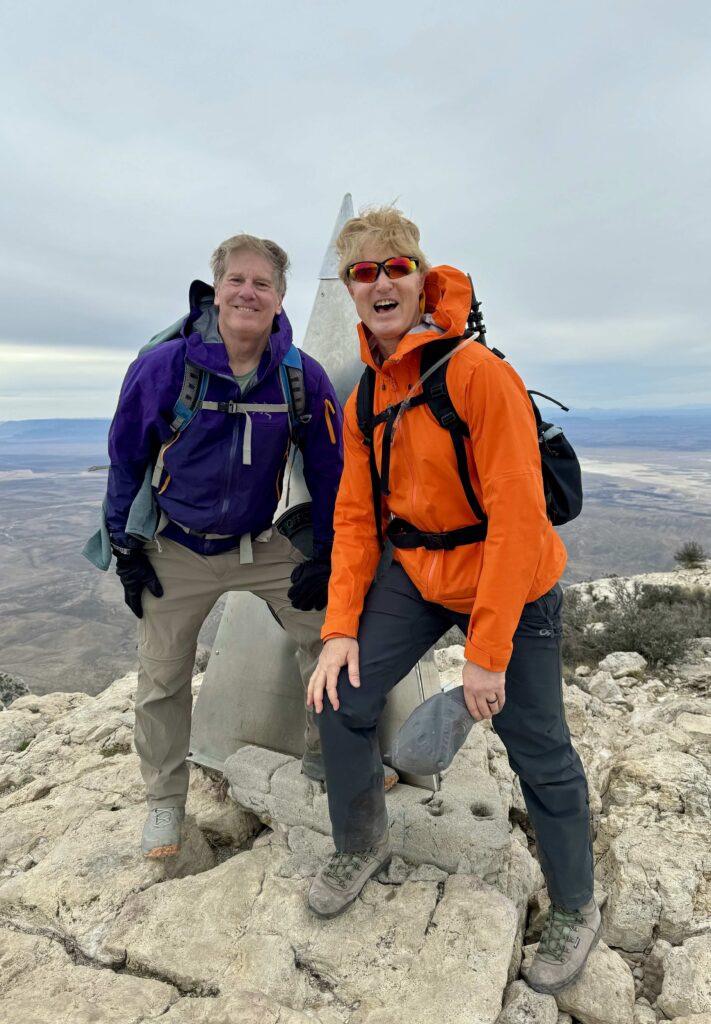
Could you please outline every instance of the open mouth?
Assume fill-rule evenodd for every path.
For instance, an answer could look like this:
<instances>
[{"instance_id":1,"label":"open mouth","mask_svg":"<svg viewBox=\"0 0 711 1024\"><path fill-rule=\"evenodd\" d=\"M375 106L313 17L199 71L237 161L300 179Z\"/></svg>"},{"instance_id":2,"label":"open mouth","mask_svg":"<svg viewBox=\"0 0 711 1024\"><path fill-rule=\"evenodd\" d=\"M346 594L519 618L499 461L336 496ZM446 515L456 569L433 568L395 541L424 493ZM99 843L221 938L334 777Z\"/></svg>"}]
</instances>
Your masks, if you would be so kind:
<instances>
[{"instance_id":1,"label":"open mouth","mask_svg":"<svg viewBox=\"0 0 711 1024\"><path fill-rule=\"evenodd\" d=\"M374 309L377 314L387 313L397 308L399 304L394 300L379 300L374 305Z\"/></svg>"},{"instance_id":2,"label":"open mouth","mask_svg":"<svg viewBox=\"0 0 711 1024\"><path fill-rule=\"evenodd\" d=\"M238 311L251 313L255 313L258 311L252 307L240 306L242 305L237 305L232 307Z\"/></svg>"}]
</instances>

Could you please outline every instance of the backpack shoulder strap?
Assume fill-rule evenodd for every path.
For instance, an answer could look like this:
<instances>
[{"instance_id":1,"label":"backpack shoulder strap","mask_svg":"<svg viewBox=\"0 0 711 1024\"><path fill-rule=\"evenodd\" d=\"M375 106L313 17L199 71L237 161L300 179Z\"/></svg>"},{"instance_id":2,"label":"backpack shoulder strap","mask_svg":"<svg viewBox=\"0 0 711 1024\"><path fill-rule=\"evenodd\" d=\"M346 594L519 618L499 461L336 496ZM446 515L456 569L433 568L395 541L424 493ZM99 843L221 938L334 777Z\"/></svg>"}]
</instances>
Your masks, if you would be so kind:
<instances>
[{"instance_id":1,"label":"backpack shoulder strap","mask_svg":"<svg viewBox=\"0 0 711 1024\"><path fill-rule=\"evenodd\" d=\"M366 366L359 380L356 397L356 411L358 426L368 446L372 446L373 430L373 414L375 379L375 372L372 367Z\"/></svg>"},{"instance_id":2,"label":"backpack shoulder strap","mask_svg":"<svg viewBox=\"0 0 711 1024\"><path fill-rule=\"evenodd\" d=\"M421 378L428 374L422 385L427 405L440 426L450 431L468 437L469 433L467 425L459 416L454 407L447 388L446 377L449 361L444 361L430 373L432 367L450 353L460 342L460 338L435 340L424 346L421 357L420 370Z\"/></svg>"},{"instance_id":3,"label":"backpack shoulder strap","mask_svg":"<svg viewBox=\"0 0 711 1024\"><path fill-rule=\"evenodd\" d=\"M183 380L180 393L173 407L173 419L170 425L171 429L174 433L180 433L190 422L200 407L206 393L209 380L209 373L186 360L184 370Z\"/></svg>"},{"instance_id":4,"label":"backpack shoulder strap","mask_svg":"<svg viewBox=\"0 0 711 1024\"><path fill-rule=\"evenodd\" d=\"M287 351L279 366L280 381L288 411L290 434L292 441L298 446L301 440L299 428L311 421L311 415L307 411L307 398L304 377L303 363L299 349L292 344Z\"/></svg>"},{"instance_id":5,"label":"backpack shoulder strap","mask_svg":"<svg viewBox=\"0 0 711 1024\"><path fill-rule=\"evenodd\" d=\"M456 411L448 391L446 378L449 361L444 358L452 352L461 339L437 339L424 346L421 357L420 373L423 377L438 361L445 360L427 376L422 385L426 403L440 426L449 431L455 452L458 470L463 489L471 508L478 520L486 522L487 518L476 496L471 482L464 439L470 436L469 428Z\"/></svg>"},{"instance_id":6,"label":"backpack shoulder strap","mask_svg":"<svg viewBox=\"0 0 711 1024\"><path fill-rule=\"evenodd\" d=\"M383 549L384 543L382 524L382 492L381 481L376 464L373 440L373 416L375 381L375 372L372 367L366 366L359 381L356 396L356 412L358 424L369 452L369 464L374 517L379 544Z\"/></svg>"}]
</instances>

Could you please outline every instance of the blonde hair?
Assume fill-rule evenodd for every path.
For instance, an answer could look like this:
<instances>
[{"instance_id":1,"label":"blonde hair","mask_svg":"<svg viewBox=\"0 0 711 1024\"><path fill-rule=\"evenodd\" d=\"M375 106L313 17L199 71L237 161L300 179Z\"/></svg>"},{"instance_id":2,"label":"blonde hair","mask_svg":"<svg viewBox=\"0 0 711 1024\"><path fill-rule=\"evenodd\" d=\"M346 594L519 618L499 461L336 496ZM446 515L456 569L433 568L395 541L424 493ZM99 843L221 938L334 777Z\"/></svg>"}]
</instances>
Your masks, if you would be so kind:
<instances>
[{"instance_id":1,"label":"blonde hair","mask_svg":"<svg viewBox=\"0 0 711 1024\"><path fill-rule=\"evenodd\" d=\"M286 293L286 275L289 268L289 259L287 253L276 243L268 239L261 239L252 235L243 233L231 237L220 244L215 250L210 260L210 264L213 274L214 287L218 287L225 275L230 257L233 253L244 250L249 250L257 253L269 261L273 268L274 285L281 299Z\"/></svg>"},{"instance_id":2,"label":"blonde hair","mask_svg":"<svg viewBox=\"0 0 711 1024\"><path fill-rule=\"evenodd\" d=\"M347 282L347 268L362 257L363 249L366 244L371 242L382 248L389 249L392 256L406 256L418 259L420 271L428 272L431 267L419 244L420 232L417 226L392 205L373 207L361 211L359 216L352 218L345 223L336 241L336 247L339 258L339 275L343 281Z\"/></svg>"}]
</instances>

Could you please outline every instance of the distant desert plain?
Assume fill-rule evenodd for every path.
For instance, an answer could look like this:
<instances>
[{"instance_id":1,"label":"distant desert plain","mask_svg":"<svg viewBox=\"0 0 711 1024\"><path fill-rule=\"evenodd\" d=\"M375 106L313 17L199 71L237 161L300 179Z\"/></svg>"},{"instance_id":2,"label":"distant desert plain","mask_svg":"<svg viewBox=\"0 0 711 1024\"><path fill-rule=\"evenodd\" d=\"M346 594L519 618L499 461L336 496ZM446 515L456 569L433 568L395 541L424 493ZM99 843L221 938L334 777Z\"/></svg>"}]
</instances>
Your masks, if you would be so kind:
<instances>
[{"instance_id":1,"label":"distant desert plain","mask_svg":"<svg viewBox=\"0 0 711 1024\"><path fill-rule=\"evenodd\" d=\"M0 423L0 670L23 680L33 693L79 690L94 695L136 664L135 620L124 604L121 587L113 572L100 572L80 555L85 541L98 525L99 511L106 484L106 470L88 470L106 464L107 420L38 420ZM582 517L560 529L570 554L564 584L611 574L627 575L673 568L675 552L684 541L695 540L711 551L711 407L699 409L640 414L599 411L550 417L562 424L576 449L583 469L585 501ZM201 645L212 646L222 607L220 601L208 619L200 636Z\"/></svg>"}]
</instances>

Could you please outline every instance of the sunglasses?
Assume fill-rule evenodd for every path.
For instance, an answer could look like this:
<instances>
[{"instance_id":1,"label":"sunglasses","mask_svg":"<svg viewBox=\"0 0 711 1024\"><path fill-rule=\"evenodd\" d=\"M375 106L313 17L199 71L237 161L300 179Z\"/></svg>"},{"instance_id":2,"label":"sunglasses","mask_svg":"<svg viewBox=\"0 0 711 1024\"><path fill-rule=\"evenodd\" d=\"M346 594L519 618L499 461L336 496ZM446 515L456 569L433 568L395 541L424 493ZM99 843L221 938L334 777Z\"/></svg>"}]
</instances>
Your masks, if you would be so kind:
<instances>
[{"instance_id":1,"label":"sunglasses","mask_svg":"<svg viewBox=\"0 0 711 1024\"><path fill-rule=\"evenodd\" d=\"M371 284L376 281L382 269L389 279L397 280L412 274L417 270L419 263L418 259L406 257L393 257L381 262L373 261L357 262L348 266L347 271L348 279L357 283Z\"/></svg>"}]
</instances>

